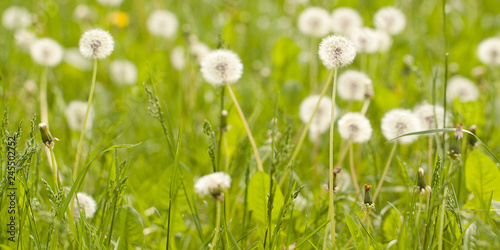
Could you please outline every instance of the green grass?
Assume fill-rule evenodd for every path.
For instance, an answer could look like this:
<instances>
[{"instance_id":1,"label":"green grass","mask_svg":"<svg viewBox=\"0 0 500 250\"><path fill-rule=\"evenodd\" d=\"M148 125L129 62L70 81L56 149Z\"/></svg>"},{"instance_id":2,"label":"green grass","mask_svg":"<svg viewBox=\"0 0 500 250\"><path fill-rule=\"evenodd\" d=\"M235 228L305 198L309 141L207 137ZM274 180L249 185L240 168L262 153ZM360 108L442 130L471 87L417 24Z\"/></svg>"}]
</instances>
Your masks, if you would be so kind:
<instances>
[{"instance_id":1,"label":"green grass","mask_svg":"<svg viewBox=\"0 0 500 250\"><path fill-rule=\"evenodd\" d=\"M470 71L481 64L477 58L477 45L484 39L500 35L500 16L496 0L350 1L312 1L294 8L284 0L228 1L189 0L185 1L126 1L119 7L106 8L93 1L81 1L95 9L96 19L91 22L76 23L72 16L77 0L17 1L0 1L0 14L11 5L23 6L35 15L37 22L29 28L40 37L52 37L65 48L76 47L83 31L97 27L110 31L115 41L115 49L110 57L98 62L93 106L95 117L92 129L85 134L76 181L71 181L80 132L69 129L65 109L72 100L88 100L93 71L81 71L64 62L48 71L48 101L51 134L59 139L53 150L61 178L60 189L55 188L52 170L37 127L40 120L39 91L31 92L25 87L26 80L34 80L38 87L44 67L34 64L29 54L16 46L13 31L0 27L0 108L2 112L0 194L0 249L209 249L209 244L215 242L214 249L279 249L294 244L300 249L434 249L500 249L500 170L496 159L500 157L500 132L497 97L500 84L500 67L487 67L483 78L474 78ZM453 116L451 124L463 123L465 129L476 123L480 145L468 146L469 134L465 133L460 162L446 158L446 149L450 148L454 129L446 129L448 136L424 135L410 145L398 145L387 176L368 218L351 181L348 156L340 162L343 171L336 177L340 192L335 195L335 247L329 239L329 196L322 186L328 183L329 135L324 132L317 146L306 138L295 158L294 151L304 126L298 116L300 102L311 94L309 64L300 60L310 53L316 53L319 40L302 35L297 27L298 14L307 6L320 6L330 11L339 6L353 7L359 11L366 26L373 27L372 18L377 9L390 4L405 12L407 23L404 33L393 36L393 45L388 52L357 56L353 64L339 70L339 75L347 69L361 70L363 59L367 64L367 73L373 81L375 95L366 114L374 130L369 143L353 145L353 160L359 183L377 185L393 145L381 134L380 121L385 112L398 107L411 109L424 101L445 105L445 79L455 75L462 75L474 81L481 94L477 101L462 103L457 100L447 103L446 108ZM179 71L172 66L169 54L176 45L186 48L188 35L194 35L213 49L223 45L238 54L244 66L244 76L232 86L254 137L263 163L264 172L259 172L253 151L242 123L227 90L205 83L194 56L187 54L185 70ZM216 171L226 171L232 178L231 188L224 190L219 237L213 239L216 222L216 203L209 197L200 197L193 191L196 178ZM181 25L174 40L155 38L146 30L146 19L152 11L161 7L176 14ZM15 242L9 241L6 224L10 222L8 165L9 135L17 141L15 168L16 188ZM127 86L114 84L108 67L113 59L128 59L137 65L139 76L136 84ZM81 219L71 217L71 196L83 191L95 199L98 208L93 218ZM430 196L414 194L419 166L425 169L430 153L433 171ZM125 12L131 21L121 29L111 24L108 13L119 10ZM349 102L337 97L336 102L342 113L361 110L363 102ZM318 59L316 95L328 79L328 72ZM347 144L334 132L334 165ZM402 61L407 54L413 56L416 62L410 68ZM221 119L221 102L230 115ZM263 68L271 69L270 76L260 74ZM429 136L434 146L429 153ZM460 67L447 67L454 62ZM443 3L450 9L443 12Z\"/></svg>"}]
</instances>

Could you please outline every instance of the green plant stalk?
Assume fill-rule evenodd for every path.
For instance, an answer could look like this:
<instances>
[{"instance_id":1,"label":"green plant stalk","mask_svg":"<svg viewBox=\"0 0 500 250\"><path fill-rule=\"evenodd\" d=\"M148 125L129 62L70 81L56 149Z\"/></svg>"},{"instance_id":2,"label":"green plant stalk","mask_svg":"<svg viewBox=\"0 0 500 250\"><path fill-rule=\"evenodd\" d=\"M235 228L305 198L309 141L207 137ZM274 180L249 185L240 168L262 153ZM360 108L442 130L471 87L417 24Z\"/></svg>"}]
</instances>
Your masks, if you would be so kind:
<instances>
[{"instance_id":1,"label":"green plant stalk","mask_svg":"<svg viewBox=\"0 0 500 250\"><path fill-rule=\"evenodd\" d=\"M49 147L51 159L52 170L54 177L54 186L56 189L57 192L59 189L59 182L60 184L59 176L59 172L57 168L55 157L53 151L54 150L50 147Z\"/></svg>"},{"instance_id":2,"label":"green plant stalk","mask_svg":"<svg viewBox=\"0 0 500 250\"><path fill-rule=\"evenodd\" d=\"M446 186L444 192L443 196L443 200L441 206L440 216L439 221L438 242L438 250L442 250L443 248L443 238L444 222L446 201L447 190Z\"/></svg>"},{"instance_id":3,"label":"green plant stalk","mask_svg":"<svg viewBox=\"0 0 500 250\"><path fill-rule=\"evenodd\" d=\"M379 193L384 182L384 180L386 176L391 163L396 149L398 144L399 143L395 142L391 151L389 158L385 167L383 173L379 182L376 190L373 197L374 204Z\"/></svg>"},{"instance_id":4,"label":"green plant stalk","mask_svg":"<svg viewBox=\"0 0 500 250\"><path fill-rule=\"evenodd\" d=\"M369 235L370 233L370 219L369 215L371 210L371 208L367 208L366 213L367 220L367 224L366 228ZM371 241L368 237L367 244L368 242L368 249L370 249L371 245Z\"/></svg>"},{"instance_id":5,"label":"green plant stalk","mask_svg":"<svg viewBox=\"0 0 500 250\"><path fill-rule=\"evenodd\" d=\"M420 219L421 213L422 201L423 200L422 196L419 191L419 193L416 195L419 195L419 204L417 212L416 221L415 223L417 230L420 229ZM418 237L417 240L419 247L420 245L420 237ZM427 195L427 192L426 193Z\"/></svg>"},{"instance_id":6,"label":"green plant stalk","mask_svg":"<svg viewBox=\"0 0 500 250\"><path fill-rule=\"evenodd\" d=\"M245 129L250 142L254 153L257 164L258 170L260 171L264 171L261 159L253 136L247 122L245 117L231 87L229 83L226 83L227 88L231 98L240 116L240 117Z\"/></svg>"},{"instance_id":7,"label":"green plant stalk","mask_svg":"<svg viewBox=\"0 0 500 250\"><path fill-rule=\"evenodd\" d=\"M44 67L41 74L40 85L39 96L40 94L40 106L41 110L40 113L41 117L41 121L46 124L49 125L48 109L47 94L47 83L48 79L47 78L48 68Z\"/></svg>"},{"instance_id":8,"label":"green plant stalk","mask_svg":"<svg viewBox=\"0 0 500 250\"><path fill-rule=\"evenodd\" d=\"M334 156L333 158L334 150L334 124L335 104L336 98L337 76L338 70L334 67L334 76L333 80L332 99L331 116L330 127L330 134L329 167L329 216L331 228L331 235L332 247L335 247L335 222L334 218L335 214L334 207L334 196L333 189L334 191L333 181L334 175L333 177L333 172L334 162L333 164Z\"/></svg>"},{"instance_id":9,"label":"green plant stalk","mask_svg":"<svg viewBox=\"0 0 500 250\"><path fill-rule=\"evenodd\" d=\"M221 89L220 109L220 114L219 135L219 141L217 147L217 165L220 169L221 148L225 128L224 127L224 118L222 114L222 112L224 109L224 87L223 87L219 89ZM226 153L227 155L227 150Z\"/></svg>"},{"instance_id":10,"label":"green plant stalk","mask_svg":"<svg viewBox=\"0 0 500 250\"><path fill-rule=\"evenodd\" d=\"M315 107L309 120L303 129L298 142L290 159L287 165L288 167L292 165L301 149L303 142L304 141L307 134L307 132L319 106L319 104L321 100L326 93L327 90L333 77L334 72L333 68L329 73L326 81L322 91L320 94L320 97ZM279 186L282 186L284 181L288 175L290 170L287 168L284 173L282 178L280 181Z\"/></svg>"},{"instance_id":11,"label":"green plant stalk","mask_svg":"<svg viewBox=\"0 0 500 250\"><path fill-rule=\"evenodd\" d=\"M351 176L353 182L354 188L355 186L356 195L359 199L360 202L364 201L363 200L361 196L361 192L359 187L359 183L357 179L357 176L354 165L353 149L353 145L350 141L349 152L349 157Z\"/></svg>"},{"instance_id":12,"label":"green plant stalk","mask_svg":"<svg viewBox=\"0 0 500 250\"><path fill-rule=\"evenodd\" d=\"M433 144L433 137L431 136L429 136L428 149L428 165L427 174L428 178L427 179L427 183L431 183L432 181L432 172L433 168L432 164L433 160L432 158L433 158L432 150Z\"/></svg>"},{"instance_id":13,"label":"green plant stalk","mask_svg":"<svg viewBox=\"0 0 500 250\"><path fill-rule=\"evenodd\" d=\"M310 90L311 94L315 93L317 86L317 60L316 55L317 57L316 49L317 45L316 42L316 38L312 37L314 38L311 38L311 42L310 61L309 66L310 66L309 70L310 80Z\"/></svg>"},{"instance_id":14,"label":"green plant stalk","mask_svg":"<svg viewBox=\"0 0 500 250\"><path fill-rule=\"evenodd\" d=\"M215 249L215 246L217 242L218 236L220 230L220 226L221 208L221 202L217 200L216 203L216 217L215 221L216 223L214 231L214 235L211 242L210 249Z\"/></svg>"},{"instance_id":15,"label":"green plant stalk","mask_svg":"<svg viewBox=\"0 0 500 250\"><path fill-rule=\"evenodd\" d=\"M329 229L328 225L327 227L326 225L324 234L323 243L322 250L326 250L327 241Z\"/></svg>"}]
</instances>

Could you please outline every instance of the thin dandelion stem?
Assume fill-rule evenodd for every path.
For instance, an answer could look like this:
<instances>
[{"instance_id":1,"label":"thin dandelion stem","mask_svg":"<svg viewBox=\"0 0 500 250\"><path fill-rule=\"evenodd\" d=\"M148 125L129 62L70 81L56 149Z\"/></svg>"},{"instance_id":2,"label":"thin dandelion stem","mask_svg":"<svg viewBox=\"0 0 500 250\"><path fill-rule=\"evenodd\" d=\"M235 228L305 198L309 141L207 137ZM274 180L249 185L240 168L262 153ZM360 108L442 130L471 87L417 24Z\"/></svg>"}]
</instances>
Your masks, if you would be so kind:
<instances>
[{"instance_id":1,"label":"thin dandelion stem","mask_svg":"<svg viewBox=\"0 0 500 250\"><path fill-rule=\"evenodd\" d=\"M216 216L215 223L216 223L214 231L214 235L212 239L212 241L210 245L210 249L215 249L215 245L216 245L219 233L221 213L221 202L217 200L216 203Z\"/></svg>"},{"instance_id":2,"label":"thin dandelion stem","mask_svg":"<svg viewBox=\"0 0 500 250\"><path fill-rule=\"evenodd\" d=\"M329 227L327 225L325 228L324 238L323 239L323 243L322 250L325 250L326 248L328 235L329 231Z\"/></svg>"},{"instance_id":3,"label":"thin dandelion stem","mask_svg":"<svg viewBox=\"0 0 500 250\"><path fill-rule=\"evenodd\" d=\"M419 201L418 210L416 218L416 222L415 223L417 228L420 228L420 219L422 207L423 203L422 205L423 198L421 197L423 197L420 193L416 194L419 195ZM417 240L420 241L420 239Z\"/></svg>"},{"instance_id":4,"label":"thin dandelion stem","mask_svg":"<svg viewBox=\"0 0 500 250\"><path fill-rule=\"evenodd\" d=\"M333 165L334 155L334 125L335 103L336 98L337 76L337 72L338 72L337 68L334 68L333 86L332 91L332 105L331 110L330 133L329 157L329 199L330 197L329 206L329 216L331 228L331 235L332 247L335 247L335 222L334 199L334 194L333 189L334 191L333 180L334 176L333 175L333 171L334 163Z\"/></svg>"},{"instance_id":5,"label":"thin dandelion stem","mask_svg":"<svg viewBox=\"0 0 500 250\"><path fill-rule=\"evenodd\" d=\"M433 137L431 136L429 136L428 149L428 170L427 168L428 178L427 183L431 183L432 177L433 165L432 167L433 157L432 151L433 143Z\"/></svg>"},{"instance_id":6,"label":"thin dandelion stem","mask_svg":"<svg viewBox=\"0 0 500 250\"><path fill-rule=\"evenodd\" d=\"M317 60L316 55L317 57L316 49L317 45L315 41L317 40L315 38L311 38L311 45L312 47L310 53L310 61L309 66L310 66L309 70L310 80L310 92L313 93L316 91L317 83Z\"/></svg>"},{"instance_id":7,"label":"thin dandelion stem","mask_svg":"<svg viewBox=\"0 0 500 250\"><path fill-rule=\"evenodd\" d=\"M90 110L93 98L94 90L96 81L97 65L97 59L94 59L94 63L92 80L90 92L88 100L86 112L83 124L82 125L82 130L80 136L76 154L75 159L73 171L73 181L75 181L77 176L80 158L82 148L83 144L84 134L85 136L86 127Z\"/></svg>"},{"instance_id":8,"label":"thin dandelion stem","mask_svg":"<svg viewBox=\"0 0 500 250\"><path fill-rule=\"evenodd\" d=\"M59 182L60 184L59 176L59 172L57 168L55 157L52 147L48 147L50 151L52 170L54 177L54 182L56 190L59 190Z\"/></svg>"},{"instance_id":9,"label":"thin dandelion stem","mask_svg":"<svg viewBox=\"0 0 500 250\"><path fill-rule=\"evenodd\" d=\"M349 151L350 167L351 175L354 187L355 187L356 195L359 199L361 203L363 200L361 196L361 192L359 187L359 183L357 179L357 176L354 165L353 149L353 145L354 144L350 143Z\"/></svg>"},{"instance_id":10,"label":"thin dandelion stem","mask_svg":"<svg viewBox=\"0 0 500 250\"><path fill-rule=\"evenodd\" d=\"M360 113L363 115L365 115L369 107L371 99L369 98L365 99L365 100L363 104L363 106Z\"/></svg>"},{"instance_id":11,"label":"thin dandelion stem","mask_svg":"<svg viewBox=\"0 0 500 250\"><path fill-rule=\"evenodd\" d=\"M378 195L384 182L384 180L387 174L388 170L393 158L398 142L395 142L391 151L389 158L385 167L383 173L379 182L376 190L373 197L373 202L375 202Z\"/></svg>"},{"instance_id":12,"label":"thin dandelion stem","mask_svg":"<svg viewBox=\"0 0 500 250\"><path fill-rule=\"evenodd\" d=\"M445 210L447 191L448 191L446 187L444 191L443 200L441 206L440 212L439 225L438 244L438 250L442 250L443 248L443 234L444 224Z\"/></svg>"},{"instance_id":13,"label":"thin dandelion stem","mask_svg":"<svg viewBox=\"0 0 500 250\"><path fill-rule=\"evenodd\" d=\"M370 233L370 218L369 216L371 208L367 208L366 212L367 222L367 231L369 235ZM371 238L370 240L368 236L368 249L370 249L371 245Z\"/></svg>"},{"instance_id":14,"label":"thin dandelion stem","mask_svg":"<svg viewBox=\"0 0 500 250\"><path fill-rule=\"evenodd\" d=\"M258 170L260 171L264 171L261 159L253 136L249 127L246 119L237 100L231 87L229 83L226 83L227 88L231 98L240 116L240 117L245 129L250 142L254 153L257 164Z\"/></svg>"},{"instance_id":15,"label":"thin dandelion stem","mask_svg":"<svg viewBox=\"0 0 500 250\"><path fill-rule=\"evenodd\" d=\"M40 85L40 92L39 90L40 98L40 104L41 112L40 110L42 124L43 123L45 123L49 126L48 104L47 99L47 83L48 79L47 78L48 68L44 67L41 74Z\"/></svg>"}]
</instances>

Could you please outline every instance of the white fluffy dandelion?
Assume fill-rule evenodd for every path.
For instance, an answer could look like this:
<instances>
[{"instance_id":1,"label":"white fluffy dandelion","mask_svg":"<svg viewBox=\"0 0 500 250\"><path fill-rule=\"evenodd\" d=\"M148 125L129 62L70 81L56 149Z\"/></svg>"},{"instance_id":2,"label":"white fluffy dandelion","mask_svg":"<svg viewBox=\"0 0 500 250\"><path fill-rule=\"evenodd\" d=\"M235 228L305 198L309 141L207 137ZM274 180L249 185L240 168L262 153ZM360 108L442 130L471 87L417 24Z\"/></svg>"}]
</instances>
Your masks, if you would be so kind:
<instances>
[{"instance_id":1,"label":"white fluffy dandelion","mask_svg":"<svg viewBox=\"0 0 500 250\"><path fill-rule=\"evenodd\" d=\"M205 80L209 83L215 86L219 86L228 83L234 83L240 79L243 72L243 65L238 55L230 50L223 49L219 49L213 51L206 55L201 64L201 72Z\"/></svg>"},{"instance_id":2,"label":"white fluffy dandelion","mask_svg":"<svg viewBox=\"0 0 500 250\"><path fill-rule=\"evenodd\" d=\"M26 9L22 7L16 6L12 6L4 10L2 17L2 23L5 28L10 30L21 29L25 28L32 24L32 17L30 12Z\"/></svg>"},{"instance_id":3,"label":"white fluffy dandelion","mask_svg":"<svg viewBox=\"0 0 500 250\"><path fill-rule=\"evenodd\" d=\"M443 123L444 125L444 108L439 105L432 105L428 103L424 103L414 108L414 113L419 117L422 129L429 130L439 128L439 129L444 128ZM447 113L447 126L451 125L451 115Z\"/></svg>"},{"instance_id":4,"label":"white fluffy dandelion","mask_svg":"<svg viewBox=\"0 0 500 250\"><path fill-rule=\"evenodd\" d=\"M494 38L489 38L484 40L479 44L477 54L480 61L485 64L490 65L500 65L500 38L496 37L492 37Z\"/></svg>"},{"instance_id":5,"label":"white fluffy dandelion","mask_svg":"<svg viewBox=\"0 0 500 250\"><path fill-rule=\"evenodd\" d=\"M83 21L93 20L96 14L94 10L89 6L84 4L80 4L74 9L73 14L73 18L77 21L81 22Z\"/></svg>"},{"instance_id":6,"label":"white fluffy dandelion","mask_svg":"<svg viewBox=\"0 0 500 250\"><path fill-rule=\"evenodd\" d=\"M359 101L364 100L367 89L366 90L366 85L371 82L370 78L362 72L354 70L348 70L343 73L339 76L337 90L340 97L346 100Z\"/></svg>"},{"instance_id":7,"label":"white fluffy dandelion","mask_svg":"<svg viewBox=\"0 0 500 250\"><path fill-rule=\"evenodd\" d=\"M195 192L202 197L210 194L215 199L221 198L222 194L222 189L226 188L230 188L231 184L231 177L227 174L223 172L218 172L209 174L202 177L197 180L194 186Z\"/></svg>"},{"instance_id":8,"label":"white fluffy dandelion","mask_svg":"<svg viewBox=\"0 0 500 250\"><path fill-rule=\"evenodd\" d=\"M152 35L155 36L167 38L171 38L176 35L179 24L177 17L173 13L166 10L155 10L149 17L147 21L147 28Z\"/></svg>"},{"instance_id":9,"label":"white fluffy dandelion","mask_svg":"<svg viewBox=\"0 0 500 250\"><path fill-rule=\"evenodd\" d=\"M400 9L393 7L383 7L376 12L373 19L374 24L377 29L380 29L385 31L392 35L400 34L404 29L406 25L406 18L404 14Z\"/></svg>"},{"instance_id":10,"label":"white fluffy dandelion","mask_svg":"<svg viewBox=\"0 0 500 250\"><path fill-rule=\"evenodd\" d=\"M361 28L363 24L363 20L359 13L354 9L346 7L341 7L336 9L332 12L331 19L332 32L339 33L344 35L348 35L351 30Z\"/></svg>"},{"instance_id":11,"label":"white fluffy dandelion","mask_svg":"<svg viewBox=\"0 0 500 250\"><path fill-rule=\"evenodd\" d=\"M113 38L110 33L101 29L93 29L85 32L81 37L79 43L79 48L82 55L87 58L99 59L103 59L109 56L113 52L114 46L114 42Z\"/></svg>"},{"instance_id":12,"label":"white fluffy dandelion","mask_svg":"<svg viewBox=\"0 0 500 250\"><path fill-rule=\"evenodd\" d=\"M76 196L77 196L77 200L75 200L74 205L74 217L76 218L80 218L80 212L79 208L84 211L86 219L87 218L92 218L94 215L96 211L97 207L96 201L89 195L83 192L79 192Z\"/></svg>"},{"instance_id":13,"label":"white fluffy dandelion","mask_svg":"<svg viewBox=\"0 0 500 250\"><path fill-rule=\"evenodd\" d=\"M117 6L121 5L124 0L97 0L97 2L104 6Z\"/></svg>"},{"instance_id":14,"label":"white fluffy dandelion","mask_svg":"<svg viewBox=\"0 0 500 250\"><path fill-rule=\"evenodd\" d=\"M36 34L33 32L29 30L25 29L19 29L14 33L14 38L16 45L20 48L25 51L29 51L30 48L32 44L37 38Z\"/></svg>"},{"instance_id":15,"label":"white fluffy dandelion","mask_svg":"<svg viewBox=\"0 0 500 250\"><path fill-rule=\"evenodd\" d=\"M88 59L83 57L78 48L68 48L70 49L66 49L64 56L64 61L75 68L76 68L82 71L89 71L92 67L92 62Z\"/></svg>"},{"instance_id":16,"label":"white fluffy dandelion","mask_svg":"<svg viewBox=\"0 0 500 250\"><path fill-rule=\"evenodd\" d=\"M351 31L349 36L355 46L357 51L361 53L374 53L378 51L379 47L379 39L377 34L375 30L367 27L362 28Z\"/></svg>"},{"instance_id":17,"label":"white fluffy dandelion","mask_svg":"<svg viewBox=\"0 0 500 250\"><path fill-rule=\"evenodd\" d=\"M327 97L323 97L319 103L318 107L309 127L309 133L311 141L316 141L320 135L329 129L331 118L331 111L332 103L331 99ZM318 95L313 95L304 99L301 103L299 109L299 118L303 123L307 123L311 117L315 107L319 100L320 96ZM336 118L338 113L336 107L335 118Z\"/></svg>"},{"instance_id":18,"label":"white fluffy dandelion","mask_svg":"<svg viewBox=\"0 0 500 250\"><path fill-rule=\"evenodd\" d=\"M384 136L387 140L390 140L407 133L414 132L421 130L420 121L418 117L409 110L401 109L393 109L386 113L383 117L381 122L381 126L382 132ZM402 144L409 144L415 141L419 136L406 136L398 139L398 142Z\"/></svg>"},{"instance_id":19,"label":"white fluffy dandelion","mask_svg":"<svg viewBox=\"0 0 500 250\"><path fill-rule=\"evenodd\" d=\"M346 66L352 63L356 55L356 50L353 43L345 37L338 35L331 35L323 39L320 44L318 53L321 60L323 64L327 69L338 68Z\"/></svg>"},{"instance_id":20,"label":"white fluffy dandelion","mask_svg":"<svg viewBox=\"0 0 500 250\"><path fill-rule=\"evenodd\" d=\"M322 37L326 35L330 32L331 28L331 20L330 15L325 9L318 7L309 7L302 12L299 16L298 21L298 28L303 34L315 37Z\"/></svg>"},{"instance_id":21,"label":"white fluffy dandelion","mask_svg":"<svg viewBox=\"0 0 500 250\"><path fill-rule=\"evenodd\" d=\"M359 113L355 113L351 112L352 113L347 113L340 118L338 122L338 128L340 136L345 140L350 141L356 143L363 143L368 141L371 137L372 132L372 128L369 120L363 115Z\"/></svg>"},{"instance_id":22,"label":"white fluffy dandelion","mask_svg":"<svg viewBox=\"0 0 500 250\"><path fill-rule=\"evenodd\" d=\"M54 40L49 38L42 38L35 41L31 44L30 51L31 56L34 62L38 64L51 67L56 66L62 61L64 52L62 46Z\"/></svg>"},{"instance_id":23,"label":"white fluffy dandelion","mask_svg":"<svg viewBox=\"0 0 500 250\"><path fill-rule=\"evenodd\" d=\"M136 66L133 62L126 60L115 60L111 62L110 67L110 71L112 80L118 84L125 85L134 85L137 81L138 75L138 71Z\"/></svg>"},{"instance_id":24,"label":"white fluffy dandelion","mask_svg":"<svg viewBox=\"0 0 500 250\"><path fill-rule=\"evenodd\" d=\"M190 48L190 53L194 56L199 64L200 64L205 57L205 56L209 54L211 50L209 46L201 42L194 42L194 43L190 45L189 50Z\"/></svg>"},{"instance_id":25,"label":"white fluffy dandelion","mask_svg":"<svg viewBox=\"0 0 500 250\"><path fill-rule=\"evenodd\" d=\"M392 37L385 31L381 30L377 30L375 31L378 41L378 52L387 52L391 47L393 42Z\"/></svg>"},{"instance_id":26,"label":"white fluffy dandelion","mask_svg":"<svg viewBox=\"0 0 500 250\"><path fill-rule=\"evenodd\" d=\"M173 67L177 70L183 70L185 67L186 62L185 57L185 51L183 47L181 46L176 46L170 53L170 60Z\"/></svg>"},{"instance_id":27,"label":"white fluffy dandelion","mask_svg":"<svg viewBox=\"0 0 500 250\"><path fill-rule=\"evenodd\" d=\"M66 108L65 113L68 124L71 130L76 131L81 131L84 122L86 110L87 108L87 102L79 101L71 101ZM86 129L86 131L91 130L93 121L94 119L94 113L92 107L89 112L89 116L87 120Z\"/></svg>"},{"instance_id":28,"label":"white fluffy dandelion","mask_svg":"<svg viewBox=\"0 0 500 250\"><path fill-rule=\"evenodd\" d=\"M451 102L457 98L462 102L476 101L479 97L479 90L473 82L467 78L460 76L455 76L450 78L448 83L446 97L447 95L447 100Z\"/></svg>"}]
</instances>

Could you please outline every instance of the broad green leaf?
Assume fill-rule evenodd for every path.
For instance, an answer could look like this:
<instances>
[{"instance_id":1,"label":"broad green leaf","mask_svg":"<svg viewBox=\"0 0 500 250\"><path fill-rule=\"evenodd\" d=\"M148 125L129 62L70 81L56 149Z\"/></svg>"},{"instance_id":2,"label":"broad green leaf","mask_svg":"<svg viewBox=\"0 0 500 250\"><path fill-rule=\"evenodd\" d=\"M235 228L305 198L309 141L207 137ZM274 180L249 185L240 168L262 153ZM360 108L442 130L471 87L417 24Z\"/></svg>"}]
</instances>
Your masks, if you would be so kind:
<instances>
[{"instance_id":1,"label":"broad green leaf","mask_svg":"<svg viewBox=\"0 0 500 250\"><path fill-rule=\"evenodd\" d=\"M117 222L115 231L117 235L116 236L119 240L118 249L136 249L137 246L142 246L144 238L143 230L143 226L138 214L136 210L130 206L126 205L122 206L118 212L117 218Z\"/></svg>"},{"instance_id":2,"label":"broad green leaf","mask_svg":"<svg viewBox=\"0 0 500 250\"><path fill-rule=\"evenodd\" d=\"M479 151L475 150L470 153L467 159L465 166L466 185L467 189L473 192L476 196L482 200L483 204L488 204L491 194L492 190L493 192L492 198L495 200L500 201L500 171L492 160L487 156Z\"/></svg>"},{"instance_id":3,"label":"broad green leaf","mask_svg":"<svg viewBox=\"0 0 500 250\"><path fill-rule=\"evenodd\" d=\"M346 214L345 216L346 222L347 225L351 234L357 249L367 249L366 241L361 232L361 231L358 226L354 220L350 215Z\"/></svg>"},{"instance_id":4,"label":"broad green leaf","mask_svg":"<svg viewBox=\"0 0 500 250\"><path fill-rule=\"evenodd\" d=\"M252 217L261 222L266 223L267 206L270 188L270 179L269 175L264 172L259 171L252 177L249 183L248 192L248 206L252 213ZM275 192L273 209L272 214L272 219L274 220L278 218L280 210L284 203L284 199L281 191L278 186Z\"/></svg>"}]
</instances>

